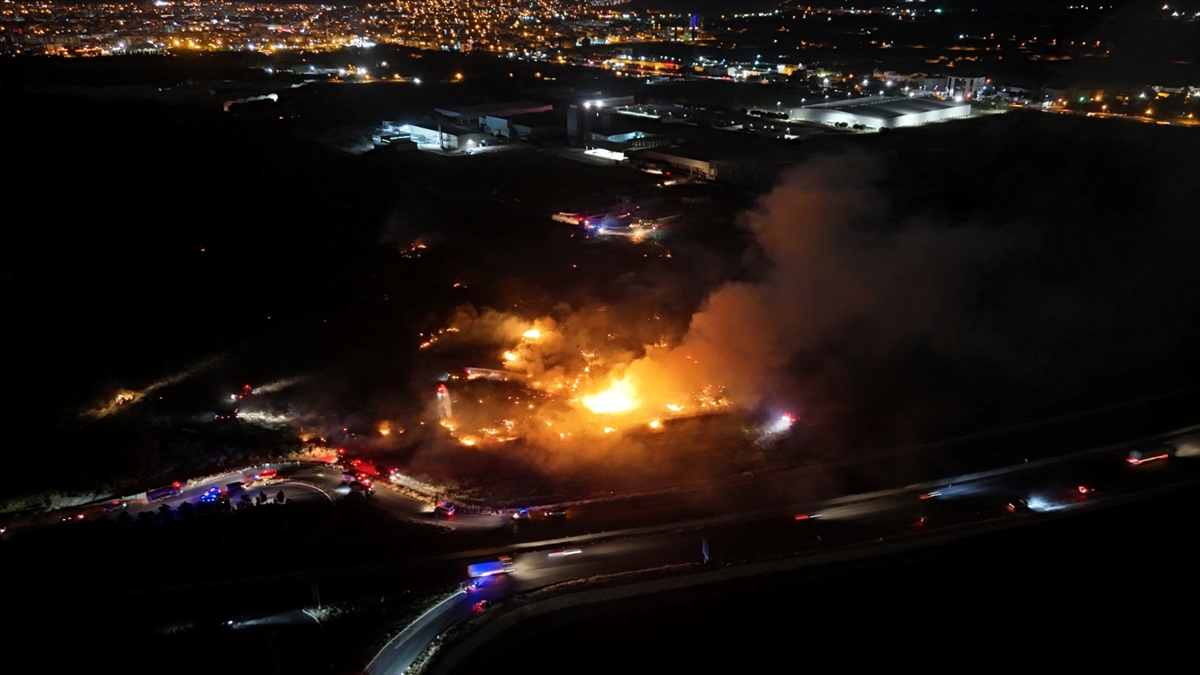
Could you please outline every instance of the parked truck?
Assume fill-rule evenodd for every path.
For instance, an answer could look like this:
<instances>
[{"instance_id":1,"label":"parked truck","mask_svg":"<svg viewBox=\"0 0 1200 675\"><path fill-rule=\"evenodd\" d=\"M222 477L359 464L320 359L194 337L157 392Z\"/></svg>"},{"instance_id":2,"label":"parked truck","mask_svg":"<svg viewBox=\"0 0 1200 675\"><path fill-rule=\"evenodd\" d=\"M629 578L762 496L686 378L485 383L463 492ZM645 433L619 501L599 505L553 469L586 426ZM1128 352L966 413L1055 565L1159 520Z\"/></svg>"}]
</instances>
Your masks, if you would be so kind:
<instances>
[{"instance_id":1,"label":"parked truck","mask_svg":"<svg viewBox=\"0 0 1200 675\"><path fill-rule=\"evenodd\" d=\"M154 501L180 495L182 492L182 485L178 482L173 482L172 484L158 488L146 491L146 497L148 501Z\"/></svg>"}]
</instances>

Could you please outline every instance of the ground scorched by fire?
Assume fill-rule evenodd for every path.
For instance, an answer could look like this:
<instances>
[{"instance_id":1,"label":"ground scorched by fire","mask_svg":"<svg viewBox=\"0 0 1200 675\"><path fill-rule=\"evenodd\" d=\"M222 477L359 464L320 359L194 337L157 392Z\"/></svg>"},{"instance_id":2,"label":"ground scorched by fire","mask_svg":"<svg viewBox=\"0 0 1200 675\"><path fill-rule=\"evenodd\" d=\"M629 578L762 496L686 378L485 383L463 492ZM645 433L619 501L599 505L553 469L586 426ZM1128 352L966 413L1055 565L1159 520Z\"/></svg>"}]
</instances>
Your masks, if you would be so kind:
<instances>
[{"instance_id":1,"label":"ground scorched by fire","mask_svg":"<svg viewBox=\"0 0 1200 675\"><path fill-rule=\"evenodd\" d=\"M691 356L673 351L672 344L682 330L653 313L638 317L604 305L578 309L560 307L549 315L529 319L491 309L460 308L446 326L430 336L423 336L422 348L434 353L459 352L465 347L480 360L467 366L450 369L437 389L437 412L442 424L464 446L497 443L523 438L550 444L614 435L630 429L661 431L672 418L710 413L732 405L720 381L711 381Z\"/></svg>"}]
</instances>

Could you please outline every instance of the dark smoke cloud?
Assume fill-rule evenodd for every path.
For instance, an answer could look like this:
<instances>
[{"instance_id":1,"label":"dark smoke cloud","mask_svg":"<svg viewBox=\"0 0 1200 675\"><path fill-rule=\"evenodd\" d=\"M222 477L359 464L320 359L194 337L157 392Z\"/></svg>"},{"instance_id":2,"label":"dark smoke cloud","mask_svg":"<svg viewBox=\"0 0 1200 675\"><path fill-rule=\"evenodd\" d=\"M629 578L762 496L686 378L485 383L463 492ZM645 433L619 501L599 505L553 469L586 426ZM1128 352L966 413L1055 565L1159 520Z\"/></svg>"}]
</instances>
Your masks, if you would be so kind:
<instances>
[{"instance_id":1,"label":"dark smoke cloud","mask_svg":"<svg viewBox=\"0 0 1200 675\"><path fill-rule=\"evenodd\" d=\"M696 381L722 382L735 402L752 407L765 397L796 398L793 387L850 363L877 363L905 341L927 340L948 352L972 351L981 343L964 313L964 302L1008 254L1030 244L1028 235L1003 234L976 227L944 227L928 221L909 223L897 230L880 227L889 206L885 194L874 186L885 171L880 163L865 153L815 160L793 172L742 221L759 246L751 281L732 282L716 290L693 319L680 347L649 360L669 365L661 369L649 363L634 364L630 371L657 370L656 378L668 371L689 371L678 363L684 358L698 365L689 374ZM794 383L797 364L808 374Z\"/></svg>"},{"instance_id":2,"label":"dark smoke cloud","mask_svg":"<svg viewBox=\"0 0 1200 675\"><path fill-rule=\"evenodd\" d=\"M1023 399L1031 406L1057 404L1096 387L1118 401L1136 384L1167 387L1180 381L1162 378L1162 359L1187 357L1180 335L1196 323L1195 271L1200 244L1184 210L1170 205L1179 192L1177 182L1156 183L1157 174L1170 172L1171 164L1143 176L1130 166L1071 166L1052 169L1058 177L1004 197L1030 206L997 219L995 204L966 215L933 208L895 215L900 195L881 184L895 185L897 177L878 158L861 153L813 159L789 175L742 222L758 243L751 280L728 283L714 292L694 318L679 347L636 361L629 370L641 383L685 375L684 388L705 381L721 381L740 405L793 405L809 412L809 421L860 435L864 426L893 438L982 423L989 416L1002 419L1030 411L1002 410L1004 399ZM1118 174L1117 182L1151 197L1136 218L1127 218L1116 194L1081 194L1069 184L1086 185L1105 171ZM1195 369L1195 359L1183 359L1177 374ZM979 184L979 197L986 200L988 190Z\"/></svg>"}]
</instances>

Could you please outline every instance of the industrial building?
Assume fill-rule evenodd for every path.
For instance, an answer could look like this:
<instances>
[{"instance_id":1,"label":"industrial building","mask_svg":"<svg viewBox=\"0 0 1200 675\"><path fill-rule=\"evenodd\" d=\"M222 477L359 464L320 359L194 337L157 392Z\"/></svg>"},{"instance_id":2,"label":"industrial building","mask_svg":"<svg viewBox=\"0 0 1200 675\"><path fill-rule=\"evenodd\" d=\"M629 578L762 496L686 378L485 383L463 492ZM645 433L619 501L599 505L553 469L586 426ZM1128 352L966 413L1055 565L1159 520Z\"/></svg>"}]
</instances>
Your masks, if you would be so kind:
<instances>
[{"instance_id":1,"label":"industrial building","mask_svg":"<svg viewBox=\"0 0 1200 675\"><path fill-rule=\"evenodd\" d=\"M534 140L564 136L566 129L565 115L554 112L538 112L508 116L485 115L480 121L481 130L487 135L520 140Z\"/></svg>"},{"instance_id":2,"label":"industrial building","mask_svg":"<svg viewBox=\"0 0 1200 675\"><path fill-rule=\"evenodd\" d=\"M852 127L858 125L875 129L913 126L952 119L967 117L970 113L970 104L965 102L945 101L930 97L874 97L810 105L789 109L790 119L834 125L841 123Z\"/></svg>"},{"instance_id":3,"label":"industrial building","mask_svg":"<svg viewBox=\"0 0 1200 675\"><path fill-rule=\"evenodd\" d=\"M484 118L489 116L499 118L503 118L534 113L549 112L553 110L553 105L530 101L516 101L504 103L487 104L455 108L435 108L438 114L464 127L479 126Z\"/></svg>"},{"instance_id":4,"label":"industrial building","mask_svg":"<svg viewBox=\"0 0 1200 675\"><path fill-rule=\"evenodd\" d=\"M987 87L989 80L985 77L939 76L923 76L915 80L918 89L936 94L936 95L954 98L960 97L969 98L977 97Z\"/></svg>"},{"instance_id":5,"label":"industrial building","mask_svg":"<svg viewBox=\"0 0 1200 675\"><path fill-rule=\"evenodd\" d=\"M405 124L400 127L400 132L409 134L412 141L419 146L436 146L443 150L469 150L483 145L486 137L479 129L475 129L446 124L430 125Z\"/></svg>"},{"instance_id":6,"label":"industrial building","mask_svg":"<svg viewBox=\"0 0 1200 675\"><path fill-rule=\"evenodd\" d=\"M574 139L586 137L590 132L607 131L612 110L617 107L633 105L637 102L634 97L629 94L624 96L590 96L583 100L569 104L567 110L567 135Z\"/></svg>"}]
</instances>

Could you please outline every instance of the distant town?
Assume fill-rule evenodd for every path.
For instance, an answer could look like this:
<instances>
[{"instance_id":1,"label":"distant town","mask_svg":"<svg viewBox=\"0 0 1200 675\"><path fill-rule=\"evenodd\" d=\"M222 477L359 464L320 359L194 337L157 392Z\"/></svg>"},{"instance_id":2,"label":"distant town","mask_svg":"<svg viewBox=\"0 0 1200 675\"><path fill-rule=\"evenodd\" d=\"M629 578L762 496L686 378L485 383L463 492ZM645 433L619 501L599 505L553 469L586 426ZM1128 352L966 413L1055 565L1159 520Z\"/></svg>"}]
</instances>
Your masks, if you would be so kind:
<instances>
[{"instance_id":1,"label":"distant town","mask_svg":"<svg viewBox=\"0 0 1200 675\"><path fill-rule=\"evenodd\" d=\"M357 57L337 66L320 66L306 55L343 52L367 56L375 46L468 54L479 53L519 61L601 69L616 76L651 82L711 80L790 85L786 94L747 112L785 137L794 135L783 122L812 122L860 130L904 126L966 115L970 107L1027 106L1097 115L1123 115L1154 122L1195 123L1190 104L1199 84L1193 81L1126 80L1119 88L1072 68L1068 77L1043 67L1074 62L1103 64L1129 54L1135 45L1106 41L1104 7L1065 6L1053 22L1027 26L1010 14L976 15L980 10L944 10L921 1L862 8L782 3L773 10L708 16L638 9L617 0L554 0L547 2L482 2L449 0L356 5L156 1L152 3L68 4L5 2L0 11L0 55L66 57L239 52L284 58L283 72L343 82L421 81L386 62ZM1135 15L1157 31L1196 21L1199 15L1167 6ZM713 120L727 128L750 128L754 119ZM643 118L681 114L658 109L637 111ZM1171 60L1169 33L1163 32L1162 59ZM459 121L483 124L483 117Z\"/></svg>"},{"instance_id":2,"label":"distant town","mask_svg":"<svg viewBox=\"0 0 1200 675\"><path fill-rule=\"evenodd\" d=\"M1162 595L1125 582L1129 570L1181 570L1200 492L1199 229L1193 224L1200 144L1200 0L1078 5L1030 0L896 0L872 6L764 0L420 0L350 5L195 2L50 3L0 0L0 85L10 126L8 208L19 241L0 262L23 366L6 426L41 462L0 472L0 552L14 572L0 591L14 609L13 645L72 644L36 658L54 673L166 668L179 675L236 664L257 674L368 675L629 670L628 663L659 663L673 671L768 671L795 660L796 644L844 644L847 625L892 659L878 638L914 639L904 619L915 611L928 644L966 628L1004 650L1038 608L1069 615L1072 630L1055 633L1063 654L1110 632L1113 612L1075 612L1093 600L1132 616L1161 615ZM797 609L780 623L781 597Z\"/></svg>"},{"instance_id":3,"label":"distant town","mask_svg":"<svg viewBox=\"0 0 1200 675\"><path fill-rule=\"evenodd\" d=\"M5 2L0 13L4 53L88 56L180 50L264 52L330 50L388 44L428 49L490 52L517 58L567 61L604 67L622 67L620 63L573 57L563 51L578 47L664 42L714 42L729 46L765 25L782 34L804 25L846 16L907 23L943 20L944 10L922 0L858 8L810 6L785 2L772 11L722 14L716 16L631 9L628 0L545 0L538 2L460 0L408 1L359 5L217 2L181 2L155 0L151 3L93 3ZM946 61L973 61L999 57L1058 60L1108 55L1109 45L1084 37L1040 35L1035 28L1027 34L964 34L946 44L914 45L895 40L887 34L862 33L859 41L881 50L908 46L941 51L930 58ZM1149 18L1196 20L1200 13L1182 13L1167 4ZM665 61L677 68L708 70L710 65ZM1104 6L1068 8L1069 12L1102 12Z\"/></svg>"}]
</instances>

